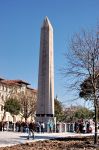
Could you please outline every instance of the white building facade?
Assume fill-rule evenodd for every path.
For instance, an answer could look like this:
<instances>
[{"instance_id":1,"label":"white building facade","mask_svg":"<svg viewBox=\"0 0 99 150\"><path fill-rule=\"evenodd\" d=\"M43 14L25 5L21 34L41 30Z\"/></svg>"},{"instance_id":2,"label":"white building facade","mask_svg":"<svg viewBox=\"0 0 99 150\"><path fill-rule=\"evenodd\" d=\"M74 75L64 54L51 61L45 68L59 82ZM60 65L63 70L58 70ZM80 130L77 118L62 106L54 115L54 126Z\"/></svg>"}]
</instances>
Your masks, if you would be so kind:
<instances>
[{"instance_id":1,"label":"white building facade","mask_svg":"<svg viewBox=\"0 0 99 150\"><path fill-rule=\"evenodd\" d=\"M20 93L24 93L24 95L28 94L29 93L34 101L36 102L37 100L37 90L33 89L29 87L30 84L24 81L20 80L6 80L2 78L0 78L0 122L1 122L4 115L4 104L6 100L14 95L16 95L18 99L18 94ZM23 119L25 118L21 118L21 115L15 116L14 115L14 119L9 112L6 112L4 119L4 121L10 121L14 122L18 121L22 121L22 119L25 120Z\"/></svg>"}]
</instances>

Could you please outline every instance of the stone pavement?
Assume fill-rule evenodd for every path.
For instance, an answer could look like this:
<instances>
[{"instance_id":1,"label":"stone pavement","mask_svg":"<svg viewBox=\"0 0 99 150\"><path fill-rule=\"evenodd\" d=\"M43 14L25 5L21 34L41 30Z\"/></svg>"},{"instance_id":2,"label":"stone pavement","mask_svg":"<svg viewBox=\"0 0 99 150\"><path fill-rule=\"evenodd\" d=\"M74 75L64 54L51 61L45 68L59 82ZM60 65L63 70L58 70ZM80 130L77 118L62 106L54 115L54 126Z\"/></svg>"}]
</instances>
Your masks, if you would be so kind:
<instances>
[{"instance_id":1,"label":"stone pavement","mask_svg":"<svg viewBox=\"0 0 99 150\"><path fill-rule=\"evenodd\" d=\"M32 137L28 140L27 138L28 134L26 133L16 132L6 131L2 132L1 130L0 135L0 147L12 146L13 145L25 143L30 142L41 140L51 139L54 138L62 137L77 136L83 136L81 135L85 136L89 135L89 136L94 134L85 134L71 133L65 132L67 133L35 133L35 138L33 141Z\"/></svg>"}]
</instances>

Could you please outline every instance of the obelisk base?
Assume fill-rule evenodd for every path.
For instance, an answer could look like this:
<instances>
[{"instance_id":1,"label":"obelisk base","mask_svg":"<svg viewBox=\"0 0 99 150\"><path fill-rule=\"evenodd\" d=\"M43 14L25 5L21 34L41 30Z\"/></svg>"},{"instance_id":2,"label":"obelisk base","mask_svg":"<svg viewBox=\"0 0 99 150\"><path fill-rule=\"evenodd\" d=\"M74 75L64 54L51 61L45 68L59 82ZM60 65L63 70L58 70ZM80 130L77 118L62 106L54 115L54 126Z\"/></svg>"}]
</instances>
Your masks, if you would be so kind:
<instances>
[{"instance_id":1,"label":"obelisk base","mask_svg":"<svg viewBox=\"0 0 99 150\"><path fill-rule=\"evenodd\" d=\"M52 132L56 132L56 117L53 117L49 116L51 117L47 116L36 116L36 122L39 122L40 124L44 123L45 127L44 128L44 132L50 132L48 133Z\"/></svg>"}]
</instances>

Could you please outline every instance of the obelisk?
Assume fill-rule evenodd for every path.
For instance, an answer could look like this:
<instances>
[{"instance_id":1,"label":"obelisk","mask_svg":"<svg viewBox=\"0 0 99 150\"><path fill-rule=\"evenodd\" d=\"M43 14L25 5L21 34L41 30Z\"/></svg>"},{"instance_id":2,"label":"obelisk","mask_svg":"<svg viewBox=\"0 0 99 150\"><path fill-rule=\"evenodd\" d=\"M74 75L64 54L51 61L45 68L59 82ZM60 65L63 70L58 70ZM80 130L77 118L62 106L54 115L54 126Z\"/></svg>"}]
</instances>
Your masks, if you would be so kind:
<instances>
[{"instance_id":1,"label":"obelisk","mask_svg":"<svg viewBox=\"0 0 99 150\"><path fill-rule=\"evenodd\" d=\"M39 64L38 84L38 95L37 106L36 117L37 121L47 123L54 120L54 67L53 44L53 29L51 24L48 18L49 17L45 17L43 24L41 28L40 46Z\"/></svg>"}]
</instances>

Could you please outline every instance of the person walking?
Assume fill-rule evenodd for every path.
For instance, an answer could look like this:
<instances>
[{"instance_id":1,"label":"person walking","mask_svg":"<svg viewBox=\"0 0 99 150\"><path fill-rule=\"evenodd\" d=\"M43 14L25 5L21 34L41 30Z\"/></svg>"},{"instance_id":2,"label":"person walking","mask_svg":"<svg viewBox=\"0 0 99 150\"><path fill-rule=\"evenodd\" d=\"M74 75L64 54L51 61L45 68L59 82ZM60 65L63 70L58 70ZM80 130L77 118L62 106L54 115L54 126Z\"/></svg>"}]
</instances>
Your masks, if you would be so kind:
<instances>
[{"instance_id":1,"label":"person walking","mask_svg":"<svg viewBox=\"0 0 99 150\"><path fill-rule=\"evenodd\" d=\"M35 125L33 122L30 122L29 127L28 139L30 139L31 134L33 139L34 139L34 137Z\"/></svg>"}]
</instances>

